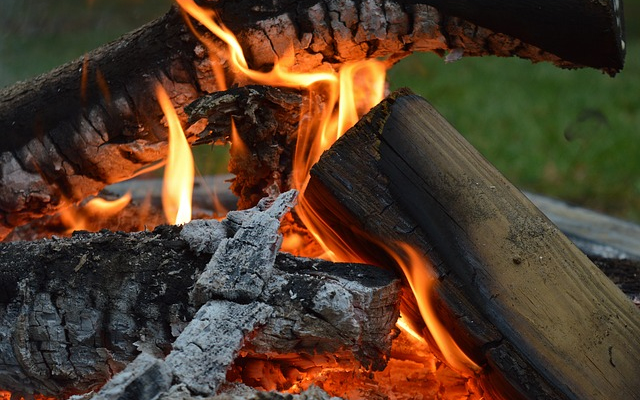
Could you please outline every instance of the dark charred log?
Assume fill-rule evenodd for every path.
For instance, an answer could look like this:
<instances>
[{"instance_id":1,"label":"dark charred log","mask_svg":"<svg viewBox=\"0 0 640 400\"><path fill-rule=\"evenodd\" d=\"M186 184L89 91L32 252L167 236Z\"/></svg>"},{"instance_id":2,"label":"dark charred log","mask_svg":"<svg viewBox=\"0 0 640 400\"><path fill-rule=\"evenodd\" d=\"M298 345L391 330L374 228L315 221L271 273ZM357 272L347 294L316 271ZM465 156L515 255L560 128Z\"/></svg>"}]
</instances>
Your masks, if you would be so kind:
<instances>
[{"instance_id":1,"label":"dark charred log","mask_svg":"<svg viewBox=\"0 0 640 400\"><path fill-rule=\"evenodd\" d=\"M183 119L182 107L203 95L220 90L214 79L213 69L221 69L228 86L248 83L245 78L235 74L226 57L221 43L196 25L202 36L211 40L208 48L200 44L184 22L180 12L174 8L163 17L125 36L49 73L5 89L0 94L0 236L4 236L10 228L42 215L54 212L97 192L107 184L131 177L136 171L162 159L166 150L166 132L154 92L156 85L164 86ZM550 61L565 67L593 66L615 74L621 67L618 59L587 64L588 60L567 58L550 53L544 41L535 46L516 36L510 36L440 12L426 2L324 0L315 2L276 1L269 7L255 7L253 2L203 2L206 6L219 10L221 19L237 34L253 69L269 68L276 57L282 58L293 45L295 70L306 71L321 68L336 68L343 63L378 57L385 58L390 65L413 51L433 51L443 55L451 52L452 57L485 55L518 56L537 61ZM594 18L595 22L606 25L593 28L598 31L619 32L614 22L621 18L621 7L613 10L608 6L607 11L616 18ZM525 28L543 32L548 27L528 23ZM596 54L590 42L589 54ZM596 7L594 14L601 15L602 11Z\"/></svg>"},{"instance_id":2,"label":"dark charred log","mask_svg":"<svg viewBox=\"0 0 640 400\"><path fill-rule=\"evenodd\" d=\"M313 357L331 353L327 360L344 359L352 366L359 365L376 370L384 367L393 339L400 283L392 274L371 266L339 264L278 254L281 237L277 232L280 219L289 209L295 196L289 191L272 205L263 201L257 208L230 213L224 222L198 220L182 227L160 227L153 231L130 234L105 232L95 234L79 233L72 238L0 244L0 388L19 394L38 393L55 396L85 393L98 388L142 352L166 359L178 381L191 388L206 387L213 391L225 380L226 371L240 351L257 357L269 352ZM259 324L240 335L233 346L223 343L212 349L214 367L189 359L188 343L194 340L212 341L233 331L233 326L220 323L219 332L203 339L183 335L199 310L210 317L211 310L231 310L231 315L215 317L238 322L240 309L262 310ZM245 345L244 335L250 333L252 341ZM214 354L224 354L225 364ZM197 334L204 334L202 329L191 328ZM173 343L179 334L182 342Z\"/></svg>"}]
</instances>

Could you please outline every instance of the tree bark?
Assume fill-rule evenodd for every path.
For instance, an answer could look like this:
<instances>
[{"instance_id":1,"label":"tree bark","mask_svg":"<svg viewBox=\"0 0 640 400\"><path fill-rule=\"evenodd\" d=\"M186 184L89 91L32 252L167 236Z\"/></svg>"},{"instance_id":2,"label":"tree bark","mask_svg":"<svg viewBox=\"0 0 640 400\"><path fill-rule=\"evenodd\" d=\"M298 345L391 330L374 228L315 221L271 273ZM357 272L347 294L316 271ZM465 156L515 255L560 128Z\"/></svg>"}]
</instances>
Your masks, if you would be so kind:
<instances>
[{"instance_id":1,"label":"tree bark","mask_svg":"<svg viewBox=\"0 0 640 400\"><path fill-rule=\"evenodd\" d=\"M409 93L399 93L374 109L331 148L314 167L305 198L339 237L334 239L335 245L345 242L369 258L383 260L385 256L378 243L400 250L394 243L398 241L409 243L430 259L438 278L435 289L440 317L463 350L483 368L484 385L505 398L638 398L640 388L638 380L640 349L640 310L608 279L539 211L446 122L425 100Z\"/></svg>"},{"instance_id":2,"label":"tree bark","mask_svg":"<svg viewBox=\"0 0 640 400\"><path fill-rule=\"evenodd\" d=\"M163 17L125 36L49 73L5 89L0 94L0 236L4 236L8 229L43 214L49 214L99 191L106 184L129 178L138 170L162 159L166 150L166 132L154 92L155 87L160 84L166 88L183 119L182 107L204 94L220 90L211 70L221 68L227 85L246 83L246 79L235 74L224 53L222 44L198 27L199 33L210 40L210 60L204 47L189 31L178 10L174 8ZM380 1L322 0L300 2L276 1L272 8L254 7L251 1L235 2L206 2L205 6L218 10L221 18L237 35L253 68L266 69L292 45L294 52L294 70L305 71L321 68L335 68L345 62L381 57L391 64L414 51L452 52L455 56L492 54L504 56L518 56L537 61L550 61L565 67L589 66L513 37L440 12L428 4L411 1ZM591 65L613 74L622 67L618 63ZM608 25L593 29L618 31ZM596 22L610 24L610 20L599 18ZM543 30L547 27L534 26L530 29ZM594 13L599 15L603 12L596 7Z\"/></svg>"},{"instance_id":3,"label":"tree bark","mask_svg":"<svg viewBox=\"0 0 640 400\"><path fill-rule=\"evenodd\" d=\"M37 393L56 396L85 393L98 388L142 352L161 357L171 353L167 360L177 378L196 393L205 387L212 391L222 382L241 349L246 358L272 353L317 356L317 362L326 354L375 370L383 368L390 351L401 283L392 274L370 266L337 264L279 254L279 221L292 205L290 196L270 206L265 202L254 209L230 213L224 222L198 220L181 227L160 227L153 232L80 234L68 239L0 244L0 389L10 390L16 395ZM267 317L252 330L250 343L241 339L233 346L221 344L208 364L187 360L191 341L203 340L209 344L231 332L234 327L221 325L213 337L195 339L187 334L177 346L173 340L187 327L203 304L209 304L212 297L218 302L207 307L237 311L243 308L270 310Z\"/></svg>"}]
</instances>

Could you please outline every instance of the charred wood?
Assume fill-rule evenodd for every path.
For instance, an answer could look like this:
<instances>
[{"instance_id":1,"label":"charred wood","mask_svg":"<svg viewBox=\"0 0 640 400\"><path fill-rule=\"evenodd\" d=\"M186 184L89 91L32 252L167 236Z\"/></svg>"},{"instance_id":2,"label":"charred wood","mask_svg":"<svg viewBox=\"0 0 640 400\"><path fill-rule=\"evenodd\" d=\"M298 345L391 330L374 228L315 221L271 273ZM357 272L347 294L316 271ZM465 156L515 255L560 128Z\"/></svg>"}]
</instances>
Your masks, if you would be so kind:
<instances>
[{"instance_id":1,"label":"charred wood","mask_svg":"<svg viewBox=\"0 0 640 400\"><path fill-rule=\"evenodd\" d=\"M1 244L0 249L0 327L0 388L19 394L39 393L56 397L96 390L142 352L161 358L170 354L165 362L172 366L171 374L197 394L207 385L213 392L241 350L246 357L293 353L313 358L320 364L340 359L375 369L382 368L390 350L400 285L393 275L374 267L359 265L338 265L323 261L302 259L277 253L281 239L277 233L279 219L292 205L290 196L271 206L264 202L254 209L230 213L224 222L198 220L181 227L160 227L151 232L78 234L71 238ZM181 361L180 352L192 347L191 341L205 340L213 344L211 338L199 339L183 335L203 304L212 302L227 310L246 307L271 311L251 324L260 329L241 328L252 332L250 344L240 340L233 346L222 346L215 355L225 352L227 362L213 369L211 365ZM223 331L212 332L208 334L224 337ZM206 372L191 371L195 367L205 368Z\"/></svg>"},{"instance_id":2,"label":"charred wood","mask_svg":"<svg viewBox=\"0 0 640 400\"><path fill-rule=\"evenodd\" d=\"M304 95L298 91L284 90L267 86L250 85L204 96L187 106L184 111L189 115L188 121L194 129L198 125L196 143L232 142L228 171L236 176L231 181L231 189L238 198L238 208L247 208L253 206L266 195L273 195L291 188L292 161L296 146L299 122L302 116ZM232 125L235 130L235 138L232 138Z\"/></svg>"},{"instance_id":3,"label":"charred wood","mask_svg":"<svg viewBox=\"0 0 640 400\"><path fill-rule=\"evenodd\" d=\"M227 59L221 43L196 24L198 32L210 42L206 49L191 33L178 10L174 8L163 17L125 36L49 73L4 89L0 94L0 236L4 236L8 229L44 214L49 214L96 193L107 184L131 177L136 171L162 159L166 151L166 130L162 122L162 113L154 95L154 88L159 84L164 86L183 119L182 107L204 94L215 92L221 89L214 79L213 69L221 69L228 85L247 83L245 78L235 74ZM362 1L323 0L315 2L276 1L269 7L256 7L251 1L235 2L202 2L205 6L217 10L221 18L237 35L253 68L260 69L269 68L276 57L282 58L293 45L295 70L304 71L320 68L335 68L343 63L378 57L385 58L389 65L414 51L433 51L443 55L449 52L452 59L464 55L476 56L488 54L523 57L536 61L550 61L565 67L593 66L613 74L623 66L616 59L587 64L585 59L564 58L562 54L549 53L545 42L531 44L519 38L440 12L429 4L410 1ZM594 26L595 31L620 33L611 21L621 21L622 10L584 0L597 15L603 14L602 7L612 18L594 18L595 22L607 26ZM528 24L526 29L543 30L547 28ZM589 41L589 54L597 54Z\"/></svg>"},{"instance_id":4,"label":"charred wood","mask_svg":"<svg viewBox=\"0 0 640 400\"><path fill-rule=\"evenodd\" d=\"M464 351L483 368L481 378L486 387L506 398L609 398L621 395L635 399L640 391L636 377L639 371L635 361L640 355L640 310L608 279L534 206L479 154L424 100L407 92L400 92L374 109L325 153L314 169L305 197L341 238L335 240L336 247L345 240L360 253L380 260L386 257L378 243L393 247L397 240L411 244L430 260L439 279L435 287L438 315Z\"/></svg>"}]
</instances>

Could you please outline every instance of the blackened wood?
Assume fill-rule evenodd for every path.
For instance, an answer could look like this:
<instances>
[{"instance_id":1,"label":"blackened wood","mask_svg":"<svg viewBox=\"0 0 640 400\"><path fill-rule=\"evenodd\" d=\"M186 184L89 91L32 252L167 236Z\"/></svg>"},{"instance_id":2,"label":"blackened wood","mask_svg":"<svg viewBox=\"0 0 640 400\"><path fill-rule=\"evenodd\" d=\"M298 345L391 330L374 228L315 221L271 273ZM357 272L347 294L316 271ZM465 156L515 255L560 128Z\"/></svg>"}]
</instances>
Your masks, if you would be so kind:
<instances>
[{"instance_id":1,"label":"blackened wood","mask_svg":"<svg viewBox=\"0 0 640 400\"><path fill-rule=\"evenodd\" d=\"M189 123L205 127L198 134L196 144L228 141L232 142L228 171L236 176L231 181L231 189L238 197L238 208L254 207L260 199L271 194L274 190L285 191L290 189L292 177L293 159L297 142L298 127L304 111L303 103L309 96L299 91L278 89L274 87L257 85L250 85L212 94L200 98L185 108L185 112L189 115ZM235 128L236 137L232 138L232 127Z\"/></svg>"},{"instance_id":2,"label":"blackened wood","mask_svg":"<svg viewBox=\"0 0 640 400\"><path fill-rule=\"evenodd\" d=\"M446 323L455 327L452 334L473 359L483 366L484 382L509 398L518 395L527 398L609 398L620 396L636 399L640 391L638 379L640 350L640 311L537 209L475 150L424 100L412 94L401 93L378 106L332 147L312 170L312 176L305 198L314 206L319 208L335 232L366 254L376 254L376 242L391 243L400 240L411 244L430 257L440 279L436 288L439 298L438 312ZM363 232L374 240L367 243L352 238ZM463 332L475 326L485 327L481 330Z\"/></svg>"},{"instance_id":3,"label":"blackened wood","mask_svg":"<svg viewBox=\"0 0 640 400\"><path fill-rule=\"evenodd\" d=\"M4 89L0 95L0 236L6 235L8 229L44 214L49 214L97 192L107 184L131 177L137 170L163 158L166 151L166 131L154 92L155 86L161 84L167 89L174 105L183 119L182 107L205 93L211 93L221 89L214 79L213 68L221 68L227 85L248 83L246 78L235 74L224 53L224 46L196 24L201 35L210 39L209 58L205 47L192 35L175 7L162 18L49 73ZM269 7L255 7L255 2L208 2L204 5L218 10L223 21L237 34L252 67L258 69L269 68L276 57L281 58L293 46L295 71L307 71L319 68L336 68L343 63L383 57L390 64L415 51L430 51L475 56L489 54L524 57L536 61L550 61L562 66L575 67L582 66L517 38L492 31L456 17L444 17L435 7L412 1L380 1L322 0L300 2L276 1ZM614 74L621 67L617 64L602 66L597 67ZM546 29L544 25L530 29Z\"/></svg>"},{"instance_id":4,"label":"blackened wood","mask_svg":"<svg viewBox=\"0 0 640 400\"><path fill-rule=\"evenodd\" d=\"M162 357L171 351L173 341L192 318L197 310L189 295L200 274L211 261L216 235L207 238L202 229L192 229L188 235L184 228L164 226L153 231L131 234L117 233L77 234L74 238L0 244L0 388L19 394L39 393L54 396L84 393L102 386L113 374L121 370L142 351ZM279 311L276 316L246 352L256 356L268 350L304 354L323 352L341 352L361 364L381 368L388 354L392 337L390 333L396 317L399 283L392 275L374 267L358 265L335 265L325 261L301 259L281 254L276 258L273 276L260 300ZM332 294L330 288L342 299L351 299L350 305L340 310L331 310L327 303L313 302L316 296ZM331 314L338 317L332 321L323 316ZM344 330L340 323L352 327L352 331ZM200 221L195 224L216 224ZM284 285L283 291L274 290Z\"/></svg>"},{"instance_id":5,"label":"blackened wood","mask_svg":"<svg viewBox=\"0 0 640 400\"><path fill-rule=\"evenodd\" d=\"M508 0L430 0L428 2L444 14L459 17L494 31L507 34L544 49L574 63L599 68L618 70L623 67L626 48L624 30L623 0L565 0L561 1L545 0L514 1Z\"/></svg>"}]
</instances>

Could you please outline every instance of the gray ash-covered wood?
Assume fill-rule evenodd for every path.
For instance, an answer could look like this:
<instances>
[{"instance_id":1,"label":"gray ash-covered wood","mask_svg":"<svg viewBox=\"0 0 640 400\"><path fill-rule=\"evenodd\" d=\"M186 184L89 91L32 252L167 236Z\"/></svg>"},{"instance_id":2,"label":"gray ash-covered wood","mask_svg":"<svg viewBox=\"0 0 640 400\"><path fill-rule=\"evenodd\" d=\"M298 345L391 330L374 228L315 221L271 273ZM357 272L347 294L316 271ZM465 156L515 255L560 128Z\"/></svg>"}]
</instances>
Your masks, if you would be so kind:
<instances>
[{"instance_id":1,"label":"gray ash-covered wood","mask_svg":"<svg viewBox=\"0 0 640 400\"><path fill-rule=\"evenodd\" d=\"M381 369L389 353L397 309L400 283L392 274L370 266L340 265L279 254L278 220L292 205L296 195L289 191L273 204L261 202L255 209L233 212L225 222L196 220L182 227L162 226L151 232L78 234L71 238L0 244L0 388L24 395L35 393L57 396L84 393L98 388L142 352L159 357L174 354L170 365L189 365L172 352L174 341L186 328L209 294L229 304L229 310L239 306L269 309L267 321L257 325L262 329L252 333L251 345L240 341L230 354L235 355L246 345L245 354L261 354L265 352L293 352L300 354L345 353L352 362ZM235 271L218 264L219 259L236 260L235 267L260 274L263 284L254 286L251 295L246 287L240 288L245 296L235 296ZM204 271L226 282L227 287L213 292L201 289ZM181 376L187 385L198 377L174 368L171 373ZM245 248L236 245L251 239L253 246ZM321 300L332 296L343 301L334 303ZM231 365L227 363L220 367L222 376ZM352 269L357 272L335 272L341 268ZM219 277L230 273L228 280Z\"/></svg>"},{"instance_id":2,"label":"gray ash-covered wood","mask_svg":"<svg viewBox=\"0 0 640 400\"><path fill-rule=\"evenodd\" d=\"M97 192L108 184L131 177L136 171L163 158L166 152L166 131L154 90L160 84L165 87L184 121L182 107L203 95L221 90L214 80L213 63L222 69L228 86L249 84L246 78L235 74L224 53L224 45L195 23L201 35L212 40L208 50L190 32L180 12L174 7L163 17L131 33L49 73L4 89L0 94L0 237L10 229L40 215L52 213ZM534 46L523 40L438 11L430 3L400 0L384 1L319 0L302 2L276 1L268 7L255 7L255 1L201 2L205 6L219 11L221 19L236 33L252 68L261 70L270 68L276 58L282 58L288 49L293 48L293 68L298 71L308 71L319 68L336 68L344 63L382 57L390 64L415 51L431 51L444 55L450 51L452 57L490 55L517 56L536 61L550 61L567 68L588 65L550 53L547 48ZM618 71L622 66L616 63L592 65L612 73ZM599 20L598 30L607 30L611 21ZM548 27L543 24L529 29L543 30Z\"/></svg>"},{"instance_id":3,"label":"gray ash-covered wood","mask_svg":"<svg viewBox=\"0 0 640 400\"><path fill-rule=\"evenodd\" d=\"M638 398L640 367L636 361L640 356L640 310L524 196L467 143L425 100L407 92L400 92L374 109L327 151L313 169L305 198L349 245L372 258L384 258L384 252L376 243L392 247L397 240L409 243L430 260L439 279L435 289L438 314L463 350L482 367L481 380L491 391L507 394L506 398Z\"/></svg>"}]
</instances>

